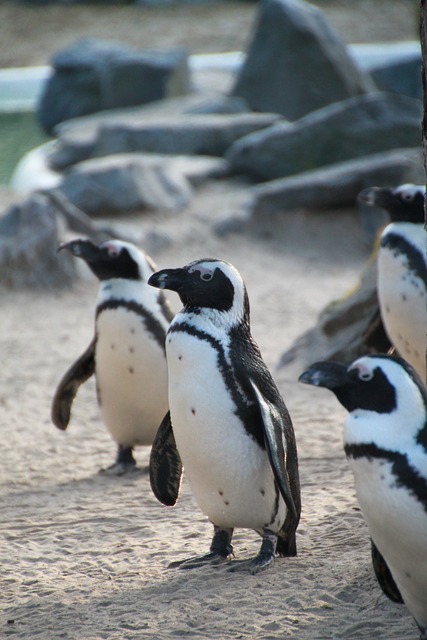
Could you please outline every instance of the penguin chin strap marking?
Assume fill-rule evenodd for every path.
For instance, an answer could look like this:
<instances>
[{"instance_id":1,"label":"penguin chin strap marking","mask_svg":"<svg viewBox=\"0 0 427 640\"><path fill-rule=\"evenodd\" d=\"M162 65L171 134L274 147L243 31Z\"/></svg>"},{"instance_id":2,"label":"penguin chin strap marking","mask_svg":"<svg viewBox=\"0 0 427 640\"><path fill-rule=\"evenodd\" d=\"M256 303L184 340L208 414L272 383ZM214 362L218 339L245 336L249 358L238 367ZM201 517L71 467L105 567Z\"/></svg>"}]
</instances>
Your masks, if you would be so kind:
<instances>
[{"instance_id":1,"label":"penguin chin strap marking","mask_svg":"<svg viewBox=\"0 0 427 640\"><path fill-rule=\"evenodd\" d=\"M214 524L214 533L210 548L210 553L199 556L196 556L183 561L176 561L169 564L167 568L192 569L207 564L214 566L226 561L234 557L233 548L231 544L233 529L222 529Z\"/></svg>"}]
</instances>

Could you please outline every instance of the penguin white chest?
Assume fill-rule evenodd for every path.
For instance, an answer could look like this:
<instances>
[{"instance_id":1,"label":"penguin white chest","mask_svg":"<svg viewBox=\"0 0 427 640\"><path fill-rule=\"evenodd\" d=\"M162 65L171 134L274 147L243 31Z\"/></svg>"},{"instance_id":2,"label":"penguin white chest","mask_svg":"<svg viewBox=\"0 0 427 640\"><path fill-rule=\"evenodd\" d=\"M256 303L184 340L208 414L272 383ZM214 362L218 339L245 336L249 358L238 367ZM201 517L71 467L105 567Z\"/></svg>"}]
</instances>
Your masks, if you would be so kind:
<instances>
[{"instance_id":1,"label":"penguin white chest","mask_svg":"<svg viewBox=\"0 0 427 640\"><path fill-rule=\"evenodd\" d=\"M425 284L412 271L408 270L408 260L404 253L400 253L388 247L381 247L378 258L378 293L381 312L385 327L390 339L401 355L416 369L423 379L425 379L425 357L427 316L426 305L427 301Z\"/></svg>"},{"instance_id":2,"label":"penguin white chest","mask_svg":"<svg viewBox=\"0 0 427 640\"><path fill-rule=\"evenodd\" d=\"M358 459L349 461L354 474L357 497L374 542L384 557L400 590L402 596L408 608L420 624L427 625L427 515L421 503L404 487L400 485L392 471L392 463L381 460Z\"/></svg>"},{"instance_id":3,"label":"penguin white chest","mask_svg":"<svg viewBox=\"0 0 427 640\"><path fill-rule=\"evenodd\" d=\"M95 371L99 404L102 418L113 439L123 446L150 445L168 407L167 394L167 366L164 352L160 345L146 329L141 317L123 307L103 310L97 318L96 329L97 334Z\"/></svg>"},{"instance_id":4,"label":"penguin white chest","mask_svg":"<svg viewBox=\"0 0 427 640\"><path fill-rule=\"evenodd\" d=\"M224 528L242 527L260 530L267 527L277 532L284 520L286 509L283 500L279 497L266 451L249 435L237 413L237 408L224 377L226 361L208 339L200 339L185 332L178 331L168 334L166 345L169 373L169 401L172 423L177 445L192 492L200 508L214 524Z\"/></svg>"}]
</instances>

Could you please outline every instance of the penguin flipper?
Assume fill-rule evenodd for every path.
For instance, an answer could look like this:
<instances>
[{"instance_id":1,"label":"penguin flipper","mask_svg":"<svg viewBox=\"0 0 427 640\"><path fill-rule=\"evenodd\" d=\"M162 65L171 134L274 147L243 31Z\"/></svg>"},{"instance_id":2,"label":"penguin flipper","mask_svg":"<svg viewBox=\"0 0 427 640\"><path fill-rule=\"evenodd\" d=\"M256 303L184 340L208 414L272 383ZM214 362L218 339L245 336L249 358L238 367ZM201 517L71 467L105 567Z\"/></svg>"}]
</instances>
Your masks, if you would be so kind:
<instances>
[{"instance_id":1,"label":"penguin flipper","mask_svg":"<svg viewBox=\"0 0 427 640\"><path fill-rule=\"evenodd\" d=\"M399 603L403 603L403 599L386 562L384 558L376 546L373 540L371 538L371 555L374 571L378 582L383 592L392 602Z\"/></svg>"},{"instance_id":2,"label":"penguin flipper","mask_svg":"<svg viewBox=\"0 0 427 640\"><path fill-rule=\"evenodd\" d=\"M95 370L95 348L96 338L94 338L86 350L73 364L65 373L59 383L54 395L51 407L51 418L54 425L61 430L66 430L70 419L72 404L80 386L94 374Z\"/></svg>"},{"instance_id":3,"label":"penguin flipper","mask_svg":"<svg viewBox=\"0 0 427 640\"><path fill-rule=\"evenodd\" d=\"M271 466L281 494L294 520L298 523L299 517L292 493L286 466L286 443L284 437L284 430L283 419L275 406L265 398L253 380L248 378L255 395L262 419L266 446Z\"/></svg>"},{"instance_id":4,"label":"penguin flipper","mask_svg":"<svg viewBox=\"0 0 427 640\"><path fill-rule=\"evenodd\" d=\"M150 480L152 490L157 499L163 504L167 506L172 506L176 503L179 493L182 475L182 463L177 449L172 427L170 412L168 411L163 420L154 439L151 451L149 464Z\"/></svg>"}]
</instances>

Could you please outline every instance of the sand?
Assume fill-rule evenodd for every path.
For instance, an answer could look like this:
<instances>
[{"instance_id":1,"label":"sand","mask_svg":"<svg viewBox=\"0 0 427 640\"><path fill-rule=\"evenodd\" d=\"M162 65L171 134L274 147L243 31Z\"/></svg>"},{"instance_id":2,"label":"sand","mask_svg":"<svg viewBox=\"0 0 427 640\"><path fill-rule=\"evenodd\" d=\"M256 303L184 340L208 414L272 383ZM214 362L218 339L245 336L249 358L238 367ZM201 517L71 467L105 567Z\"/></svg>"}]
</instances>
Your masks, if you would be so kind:
<instances>
[{"instance_id":1,"label":"sand","mask_svg":"<svg viewBox=\"0 0 427 640\"><path fill-rule=\"evenodd\" d=\"M239 269L247 285L252 309L252 332L279 387L293 419L299 451L303 509L297 537L298 558L276 559L271 569L255 576L229 573L226 566L185 571L166 568L169 562L207 551L213 529L197 507L185 482L175 508L162 507L152 495L146 471L149 449L136 450L139 471L119 478L98 473L114 460L115 446L100 420L92 380L79 391L68 431L60 432L50 422L50 404L55 387L67 366L86 348L92 336L97 281L82 265L80 278L71 290L10 292L1 290L0 336L2 360L0 380L1 451L0 476L0 591L1 597L0 636L21 639L124 640L142 638L243 639L274 640L293 638L301 640L350 638L361 640L411 640L417 637L416 627L406 608L389 602L379 589L371 568L368 532L356 502L351 474L342 450L342 426L346 414L330 393L297 384L302 362L278 370L279 357L303 331L312 326L323 307L355 286L372 250L354 210L319 213L298 212L273 221L271 225L220 238L212 231L219 219L241 212L247 199L247 185L235 179L204 185L186 210L175 214L124 217L123 224L138 239L148 230L157 229L171 238L170 246L151 253L159 267L180 266L193 259L210 256L229 260ZM237 559L256 554L260 541L254 531L238 530L233 541ZM14 195L2 189L0 199L3 208ZM169 295L175 309L179 308L177 296Z\"/></svg>"}]
</instances>

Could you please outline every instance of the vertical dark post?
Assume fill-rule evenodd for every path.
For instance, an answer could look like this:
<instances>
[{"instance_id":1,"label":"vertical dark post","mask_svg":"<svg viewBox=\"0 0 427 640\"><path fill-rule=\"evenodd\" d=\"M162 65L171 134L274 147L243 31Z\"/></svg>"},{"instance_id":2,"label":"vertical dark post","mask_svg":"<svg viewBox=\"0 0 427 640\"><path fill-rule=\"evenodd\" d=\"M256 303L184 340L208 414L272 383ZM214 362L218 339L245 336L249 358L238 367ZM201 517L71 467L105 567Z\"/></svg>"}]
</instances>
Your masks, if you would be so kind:
<instances>
[{"instance_id":1,"label":"vertical dark post","mask_svg":"<svg viewBox=\"0 0 427 640\"><path fill-rule=\"evenodd\" d=\"M421 0L420 27L421 50L422 54L422 71L423 93L423 111L422 134L423 145L424 165L426 176L427 174L427 0ZM427 197L426 200L424 216L425 214L426 227L427 225ZM426 350L426 365L427 363L427 348Z\"/></svg>"},{"instance_id":2,"label":"vertical dark post","mask_svg":"<svg viewBox=\"0 0 427 640\"><path fill-rule=\"evenodd\" d=\"M421 50L422 54L422 71L423 93L423 107L424 105L422 128L423 149L424 155L424 165L426 176L427 174L427 0L421 0L420 27ZM426 211L425 216L426 218Z\"/></svg>"}]
</instances>

